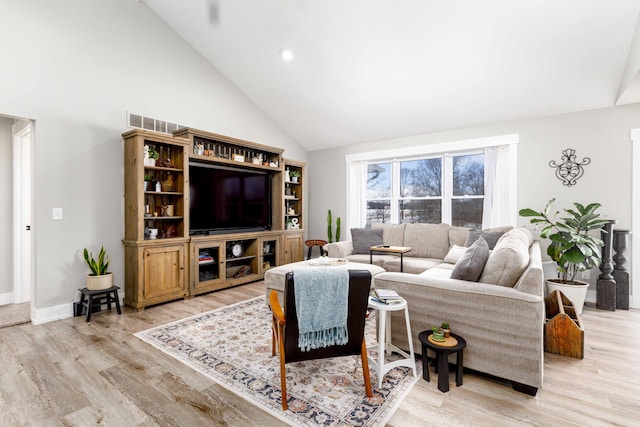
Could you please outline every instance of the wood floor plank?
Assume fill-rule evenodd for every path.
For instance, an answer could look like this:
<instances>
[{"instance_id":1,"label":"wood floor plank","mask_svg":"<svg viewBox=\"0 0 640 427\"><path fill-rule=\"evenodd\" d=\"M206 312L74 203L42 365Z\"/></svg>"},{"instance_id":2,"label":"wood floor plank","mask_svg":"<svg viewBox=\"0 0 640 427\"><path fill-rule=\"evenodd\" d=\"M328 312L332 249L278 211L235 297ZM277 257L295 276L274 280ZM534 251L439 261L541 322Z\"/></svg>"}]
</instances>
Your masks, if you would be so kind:
<instances>
[{"instance_id":1,"label":"wood floor plank","mask_svg":"<svg viewBox=\"0 0 640 427\"><path fill-rule=\"evenodd\" d=\"M250 284L147 308L140 312L124 306L121 317L114 310L95 313L89 323L78 317L38 325L26 324L0 329L0 426L193 426L197 425L234 426L258 425L271 426L284 425L278 419L134 336L136 332L265 294L263 281ZM545 353L545 385L534 398L514 391L508 383L465 371L463 387L456 387L452 373L449 393L439 392L433 369L431 383L420 379L388 422L388 426L494 425L571 426L636 425L640 407L640 310L601 311L587 305L582 316L585 333L585 357L581 360Z\"/></svg>"}]
</instances>

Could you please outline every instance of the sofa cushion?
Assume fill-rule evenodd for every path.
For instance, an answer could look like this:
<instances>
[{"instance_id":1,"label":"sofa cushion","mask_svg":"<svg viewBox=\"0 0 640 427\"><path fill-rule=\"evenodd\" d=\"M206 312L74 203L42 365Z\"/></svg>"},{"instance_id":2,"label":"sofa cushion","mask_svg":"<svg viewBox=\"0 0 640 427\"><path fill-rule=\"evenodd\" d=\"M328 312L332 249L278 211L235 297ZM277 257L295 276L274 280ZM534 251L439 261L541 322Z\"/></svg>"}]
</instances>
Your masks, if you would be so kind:
<instances>
[{"instance_id":1,"label":"sofa cushion","mask_svg":"<svg viewBox=\"0 0 640 427\"><path fill-rule=\"evenodd\" d=\"M453 279L457 279L477 282L482 273L489 256L489 245L483 237L479 237L465 252L459 261L455 265L450 277Z\"/></svg>"},{"instance_id":2,"label":"sofa cushion","mask_svg":"<svg viewBox=\"0 0 640 427\"><path fill-rule=\"evenodd\" d=\"M449 251L449 232L450 226L447 224L410 223L405 225L404 242L404 246L412 247L412 251L404 255L410 257L433 258L443 259Z\"/></svg>"},{"instance_id":3,"label":"sofa cushion","mask_svg":"<svg viewBox=\"0 0 640 427\"><path fill-rule=\"evenodd\" d=\"M370 228L376 229L381 228L383 231L383 244L387 245L396 246L404 246L405 223L400 224L384 223L374 223Z\"/></svg>"},{"instance_id":4,"label":"sofa cushion","mask_svg":"<svg viewBox=\"0 0 640 427\"><path fill-rule=\"evenodd\" d=\"M380 229L374 229L352 228L351 233L353 244L353 254L370 254L370 246L383 245L382 230Z\"/></svg>"},{"instance_id":5,"label":"sofa cushion","mask_svg":"<svg viewBox=\"0 0 640 427\"><path fill-rule=\"evenodd\" d=\"M488 229L480 230L474 229L470 230L464 246L469 247L480 237L484 238L489 246L490 250L494 249L495 246L498 241L505 233L511 229L510 225L509 227L502 227L494 229Z\"/></svg>"},{"instance_id":6,"label":"sofa cushion","mask_svg":"<svg viewBox=\"0 0 640 427\"><path fill-rule=\"evenodd\" d=\"M518 279L526 269L529 262L529 246L527 233L522 229L513 229L505 234L501 237L491 253L486 263L479 281L483 283L489 283L501 286L513 287Z\"/></svg>"},{"instance_id":7,"label":"sofa cushion","mask_svg":"<svg viewBox=\"0 0 640 427\"><path fill-rule=\"evenodd\" d=\"M402 270L404 273L419 274L441 264L443 260L432 258L413 258L405 256L402 263ZM391 259L387 259L382 265L385 271L396 272L400 272L400 256L396 256Z\"/></svg>"},{"instance_id":8,"label":"sofa cushion","mask_svg":"<svg viewBox=\"0 0 640 427\"><path fill-rule=\"evenodd\" d=\"M468 237L470 229L465 227L451 226L449 232L449 244L451 248L453 245L462 246L466 246L465 243Z\"/></svg>"},{"instance_id":9,"label":"sofa cushion","mask_svg":"<svg viewBox=\"0 0 640 427\"><path fill-rule=\"evenodd\" d=\"M444 260L445 263L454 264L456 264L462 257L467 250L468 248L463 246L459 246L454 244L449 251L445 257Z\"/></svg>"}]
</instances>

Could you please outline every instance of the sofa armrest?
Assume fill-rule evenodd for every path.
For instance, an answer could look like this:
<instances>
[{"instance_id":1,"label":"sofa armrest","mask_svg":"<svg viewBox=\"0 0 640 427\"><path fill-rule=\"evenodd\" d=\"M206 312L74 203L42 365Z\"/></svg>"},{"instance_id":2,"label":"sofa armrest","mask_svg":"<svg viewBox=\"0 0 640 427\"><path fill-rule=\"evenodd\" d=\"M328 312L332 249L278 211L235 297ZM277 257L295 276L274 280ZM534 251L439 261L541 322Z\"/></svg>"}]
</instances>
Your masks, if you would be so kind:
<instances>
[{"instance_id":1,"label":"sofa armrest","mask_svg":"<svg viewBox=\"0 0 640 427\"><path fill-rule=\"evenodd\" d=\"M333 258L343 258L348 256L353 253L353 242L350 240L346 241L342 241L333 243L329 243L323 247L324 251L328 254L328 257Z\"/></svg>"}]
</instances>

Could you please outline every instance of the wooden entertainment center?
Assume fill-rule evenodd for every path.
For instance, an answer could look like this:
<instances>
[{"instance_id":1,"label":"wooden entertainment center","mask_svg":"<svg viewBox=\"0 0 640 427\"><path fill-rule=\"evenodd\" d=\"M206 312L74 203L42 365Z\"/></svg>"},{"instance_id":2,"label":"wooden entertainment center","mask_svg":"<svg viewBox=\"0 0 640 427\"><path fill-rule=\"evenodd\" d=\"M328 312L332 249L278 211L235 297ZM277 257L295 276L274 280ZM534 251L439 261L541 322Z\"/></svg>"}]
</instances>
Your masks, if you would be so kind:
<instances>
[{"instance_id":1,"label":"wooden entertainment center","mask_svg":"<svg viewBox=\"0 0 640 427\"><path fill-rule=\"evenodd\" d=\"M183 128L171 135L143 130L134 130L124 133L125 215L125 290L124 303L139 310L147 306L200 294L262 279L266 270L276 266L302 260L304 256L303 193L305 163L282 158L282 149L195 129ZM193 234L189 222L190 195L189 166L190 161L198 165L260 173L269 177L271 188L271 226L268 230L206 233Z\"/></svg>"}]
</instances>

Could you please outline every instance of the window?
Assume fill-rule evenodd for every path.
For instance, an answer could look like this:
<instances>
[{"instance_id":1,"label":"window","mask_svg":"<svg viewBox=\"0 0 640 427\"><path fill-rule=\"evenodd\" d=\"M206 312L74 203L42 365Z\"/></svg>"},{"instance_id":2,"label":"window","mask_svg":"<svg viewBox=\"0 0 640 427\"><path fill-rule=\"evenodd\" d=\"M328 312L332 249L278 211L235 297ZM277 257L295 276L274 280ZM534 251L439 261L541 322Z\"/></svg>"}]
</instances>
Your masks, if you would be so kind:
<instances>
[{"instance_id":1,"label":"window","mask_svg":"<svg viewBox=\"0 0 640 427\"><path fill-rule=\"evenodd\" d=\"M367 165L366 198L366 226L372 223L397 222L445 223L472 228L481 228L483 215L484 191L484 153L466 153L453 156L445 155L436 157L382 162L371 162Z\"/></svg>"},{"instance_id":2,"label":"window","mask_svg":"<svg viewBox=\"0 0 640 427\"><path fill-rule=\"evenodd\" d=\"M368 226L373 223L427 222L432 223L446 222L453 225L486 228L507 225L516 225L518 218L516 201L517 185L517 147L519 135L510 134L465 140L395 147L387 150L349 154L345 156L347 171L347 228ZM403 140L390 140L389 146L401 145Z\"/></svg>"}]
</instances>

